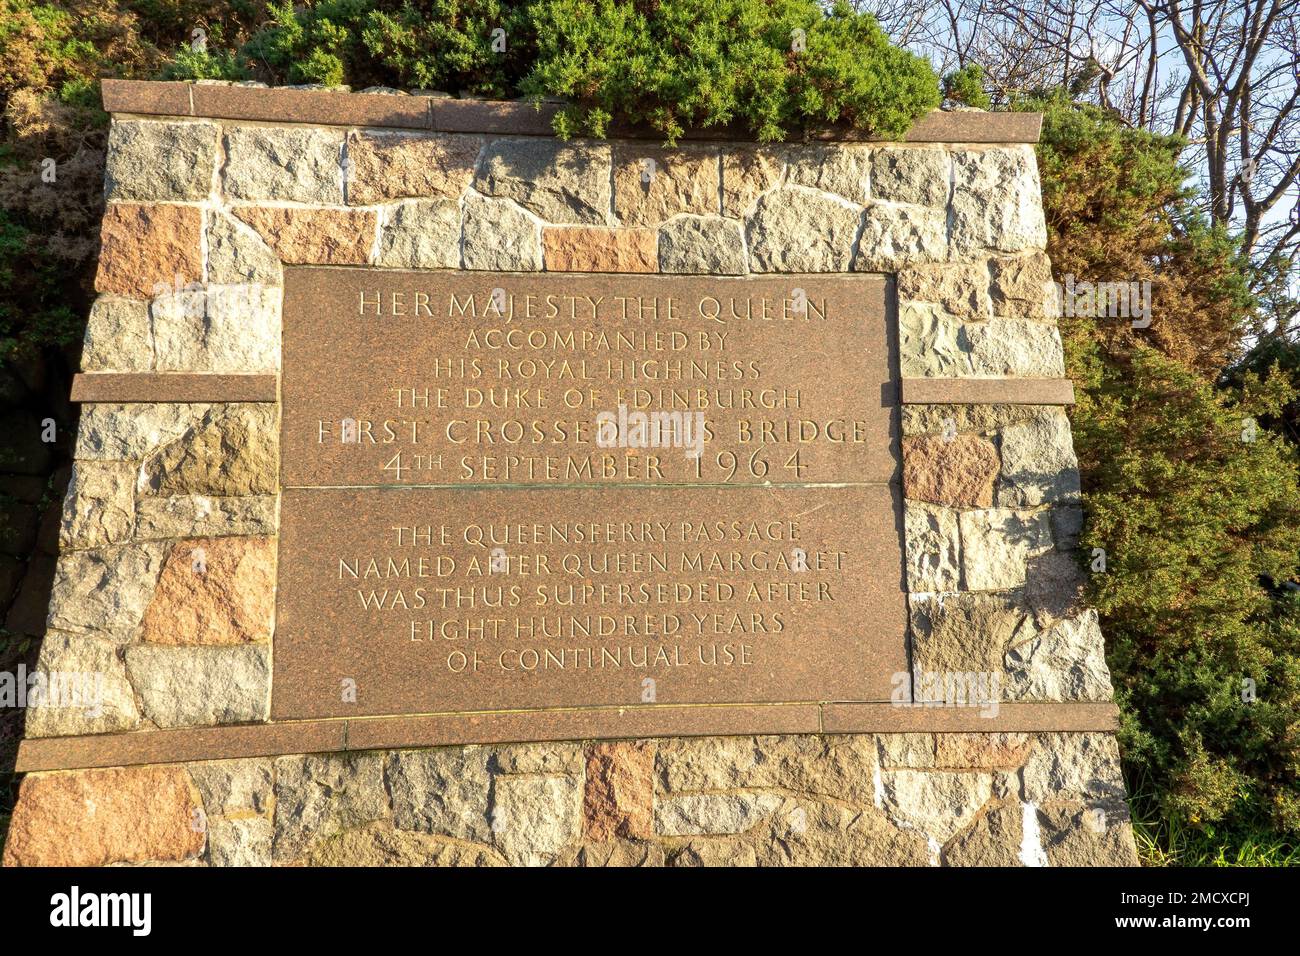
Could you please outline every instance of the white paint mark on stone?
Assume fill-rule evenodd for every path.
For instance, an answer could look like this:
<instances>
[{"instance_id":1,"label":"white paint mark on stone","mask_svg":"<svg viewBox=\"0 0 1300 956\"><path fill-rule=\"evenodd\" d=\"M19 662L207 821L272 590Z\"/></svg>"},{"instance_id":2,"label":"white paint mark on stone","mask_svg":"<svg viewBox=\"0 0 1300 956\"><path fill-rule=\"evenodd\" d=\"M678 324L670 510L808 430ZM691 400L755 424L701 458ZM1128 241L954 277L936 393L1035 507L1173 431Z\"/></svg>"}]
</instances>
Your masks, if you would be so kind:
<instances>
[{"instance_id":1,"label":"white paint mark on stone","mask_svg":"<svg viewBox=\"0 0 1300 956\"><path fill-rule=\"evenodd\" d=\"M1019 853L1019 858L1022 864L1027 867L1044 867L1049 864L1041 841L1041 835L1037 817L1037 806L1032 802L1022 802L1022 840Z\"/></svg>"}]
</instances>

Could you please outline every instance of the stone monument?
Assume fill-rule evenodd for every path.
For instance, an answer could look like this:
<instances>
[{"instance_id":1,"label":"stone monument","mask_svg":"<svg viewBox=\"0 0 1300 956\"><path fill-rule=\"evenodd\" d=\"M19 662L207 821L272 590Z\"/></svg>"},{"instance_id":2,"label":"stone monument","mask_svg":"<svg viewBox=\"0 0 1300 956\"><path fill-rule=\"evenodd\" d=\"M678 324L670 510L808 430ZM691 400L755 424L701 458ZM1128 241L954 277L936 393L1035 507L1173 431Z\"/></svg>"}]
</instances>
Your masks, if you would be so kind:
<instances>
[{"instance_id":1,"label":"stone monument","mask_svg":"<svg viewBox=\"0 0 1300 956\"><path fill-rule=\"evenodd\" d=\"M1086 865L1136 863L1114 735L1116 713L1096 614L1081 603L1079 484L1034 151L1037 115L936 112L898 144L829 136L767 146L702 135L671 149L630 129L607 141L553 139L548 106L202 83L104 82L111 125L98 286L73 397L83 408L39 673L45 698L30 710L17 768L25 774L3 857L6 864Z\"/></svg>"}]
</instances>

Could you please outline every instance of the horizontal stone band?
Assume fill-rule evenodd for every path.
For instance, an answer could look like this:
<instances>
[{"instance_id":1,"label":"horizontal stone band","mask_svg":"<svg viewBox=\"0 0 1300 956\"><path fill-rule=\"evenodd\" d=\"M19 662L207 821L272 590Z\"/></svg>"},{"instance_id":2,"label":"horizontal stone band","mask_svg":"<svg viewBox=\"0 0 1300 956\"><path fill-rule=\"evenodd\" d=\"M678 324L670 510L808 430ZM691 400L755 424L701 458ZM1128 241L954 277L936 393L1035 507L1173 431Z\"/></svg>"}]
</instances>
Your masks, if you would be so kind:
<instances>
[{"instance_id":1,"label":"horizontal stone band","mask_svg":"<svg viewBox=\"0 0 1300 956\"><path fill-rule=\"evenodd\" d=\"M136 403L246 402L265 403L277 401L277 376L269 374L142 373L81 373L74 376L70 400L80 403ZM1005 378L1001 379L946 378L906 378L901 381L901 404L1003 404L1068 405L1074 403L1074 385L1067 379Z\"/></svg>"},{"instance_id":2,"label":"horizontal stone band","mask_svg":"<svg viewBox=\"0 0 1300 956\"><path fill-rule=\"evenodd\" d=\"M79 403L194 403L212 402L253 403L272 403L277 401L278 382L275 374L136 373L79 373L74 376L70 400Z\"/></svg>"},{"instance_id":3,"label":"horizontal stone band","mask_svg":"<svg viewBox=\"0 0 1300 956\"><path fill-rule=\"evenodd\" d=\"M996 714L982 716L979 707L898 706L888 703L803 703L711 706L648 706L315 720L233 726L142 731L126 733L25 739L19 746L16 772L80 769L294 754L456 745L559 740L750 734L846 733L945 733L1055 731L1115 731L1118 711L1111 702L1079 703L1006 702L998 705Z\"/></svg>"},{"instance_id":4,"label":"horizontal stone band","mask_svg":"<svg viewBox=\"0 0 1300 956\"><path fill-rule=\"evenodd\" d=\"M431 130L449 132L553 136L551 120L561 106L554 103L532 103L292 89L104 79L101 84L104 109L109 113L200 117L256 121ZM986 113L974 111L948 112L935 111L919 119L904 137L905 142L946 143L1037 143L1043 117L1038 113ZM739 128L686 131L685 139L747 139L751 136ZM642 128L616 125L611 131L611 136L662 138L662 133ZM812 138L829 140L869 138L850 130L829 129L810 133Z\"/></svg>"},{"instance_id":5,"label":"horizontal stone band","mask_svg":"<svg viewBox=\"0 0 1300 956\"><path fill-rule=\"evenodd\" d=\"M1069 405L1075 402L1073 383L1067 379L1001 378L937 378L903 378L901 384L901 403L906 405L943 404L991 404Z\"/></svg>"}]
</instances>

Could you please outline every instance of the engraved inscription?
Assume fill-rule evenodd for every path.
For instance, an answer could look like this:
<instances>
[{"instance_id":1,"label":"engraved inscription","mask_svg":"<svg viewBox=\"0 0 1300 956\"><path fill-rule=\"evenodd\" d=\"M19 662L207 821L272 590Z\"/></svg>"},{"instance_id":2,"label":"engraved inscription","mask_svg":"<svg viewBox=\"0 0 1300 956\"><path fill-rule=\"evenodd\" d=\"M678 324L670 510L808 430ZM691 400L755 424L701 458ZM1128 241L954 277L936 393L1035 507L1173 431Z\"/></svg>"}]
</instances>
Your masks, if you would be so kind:
<instances>
[{"instance_id":1,"label":"engraved inscription","mask_svg":"<svg viewBox=\"0 0 1300 956\"><path fill-rule=\"evenodd\" d=\"M797 276L743 280L690 277L564 276L300 269L287 274L282 395L284 486L497 484L688 483L785 484L890 480L897 466L891 437L890 364L882 278Z\"/></svg>"},{"instance_id":2,"label":"engraved inscription","mask_svg":"<svg viewBox=\"0 0 1300 956\"><path fill-rule=\"evenodd\" d=\"M572 708L888 700L906 658L894 351L881 276L781 276L758 278L532 275L291 268L285 276L281 435L281 524L272 715L278 719Z\"/></svg>"},{"instance_id":3,"label":"engraved inscription","mask_svg":"<svg viewBox=\"0 0 1300 956\"><path fill-rule=\"evenodd\" d=\"M890 675L904 669L904 607L891 486L805 489L715 488L677 489L316 489L285 491L282 508L280 603L276 644L275 715L280 718L568 706L888 699ZM356 700L343 703L340 688L351 686Z\"/></svg>"}]
</instances>

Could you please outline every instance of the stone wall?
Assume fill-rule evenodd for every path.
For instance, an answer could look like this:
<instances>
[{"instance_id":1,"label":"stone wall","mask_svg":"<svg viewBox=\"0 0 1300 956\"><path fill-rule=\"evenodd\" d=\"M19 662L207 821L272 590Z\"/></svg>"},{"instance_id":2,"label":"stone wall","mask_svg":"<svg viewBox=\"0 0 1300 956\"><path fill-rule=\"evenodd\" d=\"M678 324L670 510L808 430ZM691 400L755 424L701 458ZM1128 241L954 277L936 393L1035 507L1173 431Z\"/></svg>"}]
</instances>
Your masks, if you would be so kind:
<instances>
[{"instance_id":1,"label":"stone wall","mask_svg":"<svg viewBox=\"0 0 1300 956\"><path fill-rule=\"evenodd\" d=\"M1114 738L1106 733L954 734L760 736L458 747L237 760L28 775L5 852L6 865L96 865L119 862L231 865L985 865L1114 865L1135 859Z\"/></svg>"},{"instance_id":2,"label":"stone wall","mask_svg":"<svg viewBox=\"0 0 1300 956\"><path fill-rule=\"evenodd\" d=\"M896 275L901 376L905 379L1062 378L1064 372L1032 144L688 144L671 151L641 140L558 142L551 137L417 132L302 124L116 115L110 136L101 263L83 358L84 372L274 373L279 369L281 265L312 264L438 269L665 273L882 272ZM412 863L751 863L1020 864L1129 863L1135 859L1113 735L1102 732L810 735L451 747L35 773L25 777L5 862ZM277 526L278 408L272 402L89 404L83 409L40 668L106 674L103 712L37 707L28 716L28 738L265 722L270 705ZM997 672L1005 702L1107 702L1112 695L1095 612L1080 606L1081 573L1074 550L1082 516L1068 419L1060 405L922 405L902 407L906 569L914 672Z\"/></svg>"}]
</instances>

